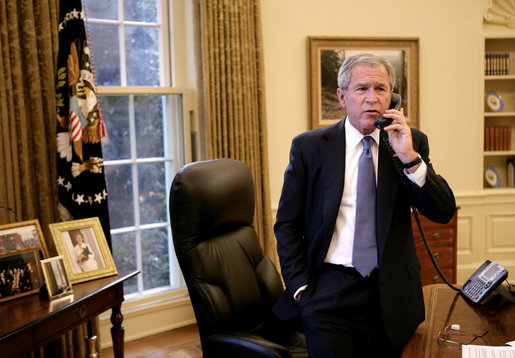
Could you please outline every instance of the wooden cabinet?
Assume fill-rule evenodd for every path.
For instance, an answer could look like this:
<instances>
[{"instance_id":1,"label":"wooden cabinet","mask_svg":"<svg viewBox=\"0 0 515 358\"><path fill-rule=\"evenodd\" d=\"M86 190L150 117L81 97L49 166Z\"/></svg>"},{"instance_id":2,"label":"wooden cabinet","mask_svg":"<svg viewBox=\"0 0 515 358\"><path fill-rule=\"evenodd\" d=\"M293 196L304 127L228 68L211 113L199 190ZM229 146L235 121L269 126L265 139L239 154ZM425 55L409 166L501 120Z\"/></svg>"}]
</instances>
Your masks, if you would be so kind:
<instances>
[{"instance_id":1,"label":"wooden cabinet","mask_svg":"<svg viewBox=\"0 0 515 358\"><path fill-rule=\"evenodd\" d=\"M456 283L457 249L457 212L448 224L440 224L431 221L419 213L420 220L431 249L438 265L449 282ZM422 285L425 285L444 282L434 267L425 246L415 218L412 213L412 228L416 246L417 253L421 266L421 277Z\"/></svg>"},{"instance_id":2,"label":"wooden cabinet","mask_svg":"<svg viewBox=\"0 0 515 358\"><path fill-rule=\"evenodd\" d=\"M515 30L510 33L498 34L489 34L484 37L484 71L483 75L484 91L484 103L483 107L484 129L483 188L505 188L515 189L515 67Z\"/></svg>"}]
</instances>

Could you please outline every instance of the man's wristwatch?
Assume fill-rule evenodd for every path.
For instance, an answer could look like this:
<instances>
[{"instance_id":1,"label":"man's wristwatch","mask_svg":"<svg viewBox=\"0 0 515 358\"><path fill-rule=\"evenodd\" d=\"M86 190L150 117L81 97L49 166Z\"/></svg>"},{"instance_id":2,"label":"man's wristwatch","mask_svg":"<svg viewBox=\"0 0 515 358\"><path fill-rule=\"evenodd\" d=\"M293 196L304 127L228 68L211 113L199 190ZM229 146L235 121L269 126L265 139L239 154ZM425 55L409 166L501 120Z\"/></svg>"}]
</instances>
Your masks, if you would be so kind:
<instances>
[{"instance_id":1,"label":"man's wristwatch","mask_svg":"<svg viewBox=\"0 0 515 358\"><path fill-rule=\"evenodd\" d=\"M422 159L421 160L420 154L417 158L412 161L408 163L402 163L402 168L404 169L408 169L420 163L421 163Z\"/></svg>"}]
</instances>

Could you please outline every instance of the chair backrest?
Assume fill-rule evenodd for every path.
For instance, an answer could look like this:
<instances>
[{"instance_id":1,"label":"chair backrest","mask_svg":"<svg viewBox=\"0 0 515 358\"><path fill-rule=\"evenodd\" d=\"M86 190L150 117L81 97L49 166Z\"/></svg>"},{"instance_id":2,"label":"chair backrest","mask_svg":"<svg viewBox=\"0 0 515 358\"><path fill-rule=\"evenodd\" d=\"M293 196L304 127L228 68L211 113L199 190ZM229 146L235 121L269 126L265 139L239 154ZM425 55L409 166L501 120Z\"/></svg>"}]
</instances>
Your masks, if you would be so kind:
<instances>
[{"instance_id":1,"label":"chair backrest","mask_svg":"<svg viewBox=\"0 0 515 358\"><path fill-rule=\"evenodd\" d=\"M282 292L283 286L279 275L273 263L264 255L255 230L252 225L255 203L254 184L250 170L244 163L231 159L218 159L189 164L181 169L176 175L172 184L169 205L173 239L175 251L186 282L199 328L200 337L203 344L209 335L229 330L249 332L263 323L271 313L271 308Z\"/></svg>"}]
</instances>

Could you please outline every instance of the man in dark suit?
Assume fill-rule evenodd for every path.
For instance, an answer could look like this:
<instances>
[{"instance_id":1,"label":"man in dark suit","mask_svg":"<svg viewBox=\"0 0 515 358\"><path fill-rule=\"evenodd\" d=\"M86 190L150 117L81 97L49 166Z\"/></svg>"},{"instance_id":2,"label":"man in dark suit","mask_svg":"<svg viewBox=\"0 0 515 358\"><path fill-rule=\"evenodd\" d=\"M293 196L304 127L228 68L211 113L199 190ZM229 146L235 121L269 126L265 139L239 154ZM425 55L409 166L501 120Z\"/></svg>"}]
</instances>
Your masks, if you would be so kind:
<instances>
[{"instance_id":1,"label":"man in dark suit","mask_svg":"<svg viewBox=\"0 0 515 358\"><path fill-rule=\"evenodd\" d=\"M345 119L331 126L303 133L293 140L275 225L277 248L286 289L274 308L275 315L287 321L301 315L310 357L398 357L415 330L424 319L424 306L419 272L420 268L412 235L410 205L411 200L419 211L433 221L444 223L451 219L456 209L455 201L452 191L444 179L435 172L430 162L428 140L422 132L408 127L402 110L389 109L395 78L394 70L389 62L368 53L347 58L340 69L338 77L338 99L348 114ZM358 173L360 155L368 145L363 142L365 136L371 136L374 140L366 139L372 155L376 184L373 203L376 209L365 217L366 224L356 224ZM353 248L359 241L355 233L363 228L372 228L374 243L373 257L364 259L353 253ZM395 121L382 131L374 127L375 119L381 115ZM403 168L401 174L396 168L382 136L389 142ZM362 260L371 267L364 273L356 269ZM400 179L404 175L406 184Z\"/></svg>"}]
</instances>

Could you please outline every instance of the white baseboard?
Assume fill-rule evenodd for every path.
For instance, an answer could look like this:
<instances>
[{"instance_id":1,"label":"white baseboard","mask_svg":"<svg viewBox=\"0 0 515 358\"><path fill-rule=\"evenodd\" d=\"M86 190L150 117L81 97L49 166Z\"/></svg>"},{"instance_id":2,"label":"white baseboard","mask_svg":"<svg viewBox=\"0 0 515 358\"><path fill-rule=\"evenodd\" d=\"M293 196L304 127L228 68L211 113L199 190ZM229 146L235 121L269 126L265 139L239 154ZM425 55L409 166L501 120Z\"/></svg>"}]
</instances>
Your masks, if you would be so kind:
<instances>
[{"instance_id":1,"label":"white baseboard","mask_svg":"<svg viewBox=\"0 0 515 358\"><path fill-rule=\"evenodd\" d=\"M190 300L185 289L181 289L164 293L147 298L140 299L129 301L122 303L122 313L124 318L122 324L125 328L125 334L124 341L127 342L193 324L196 322ZM110 320L111 312L108 311L100 316L100 336L102 349L112 347L112 342L110 330L112 326Z\"/></svg>"}]
</instances>

